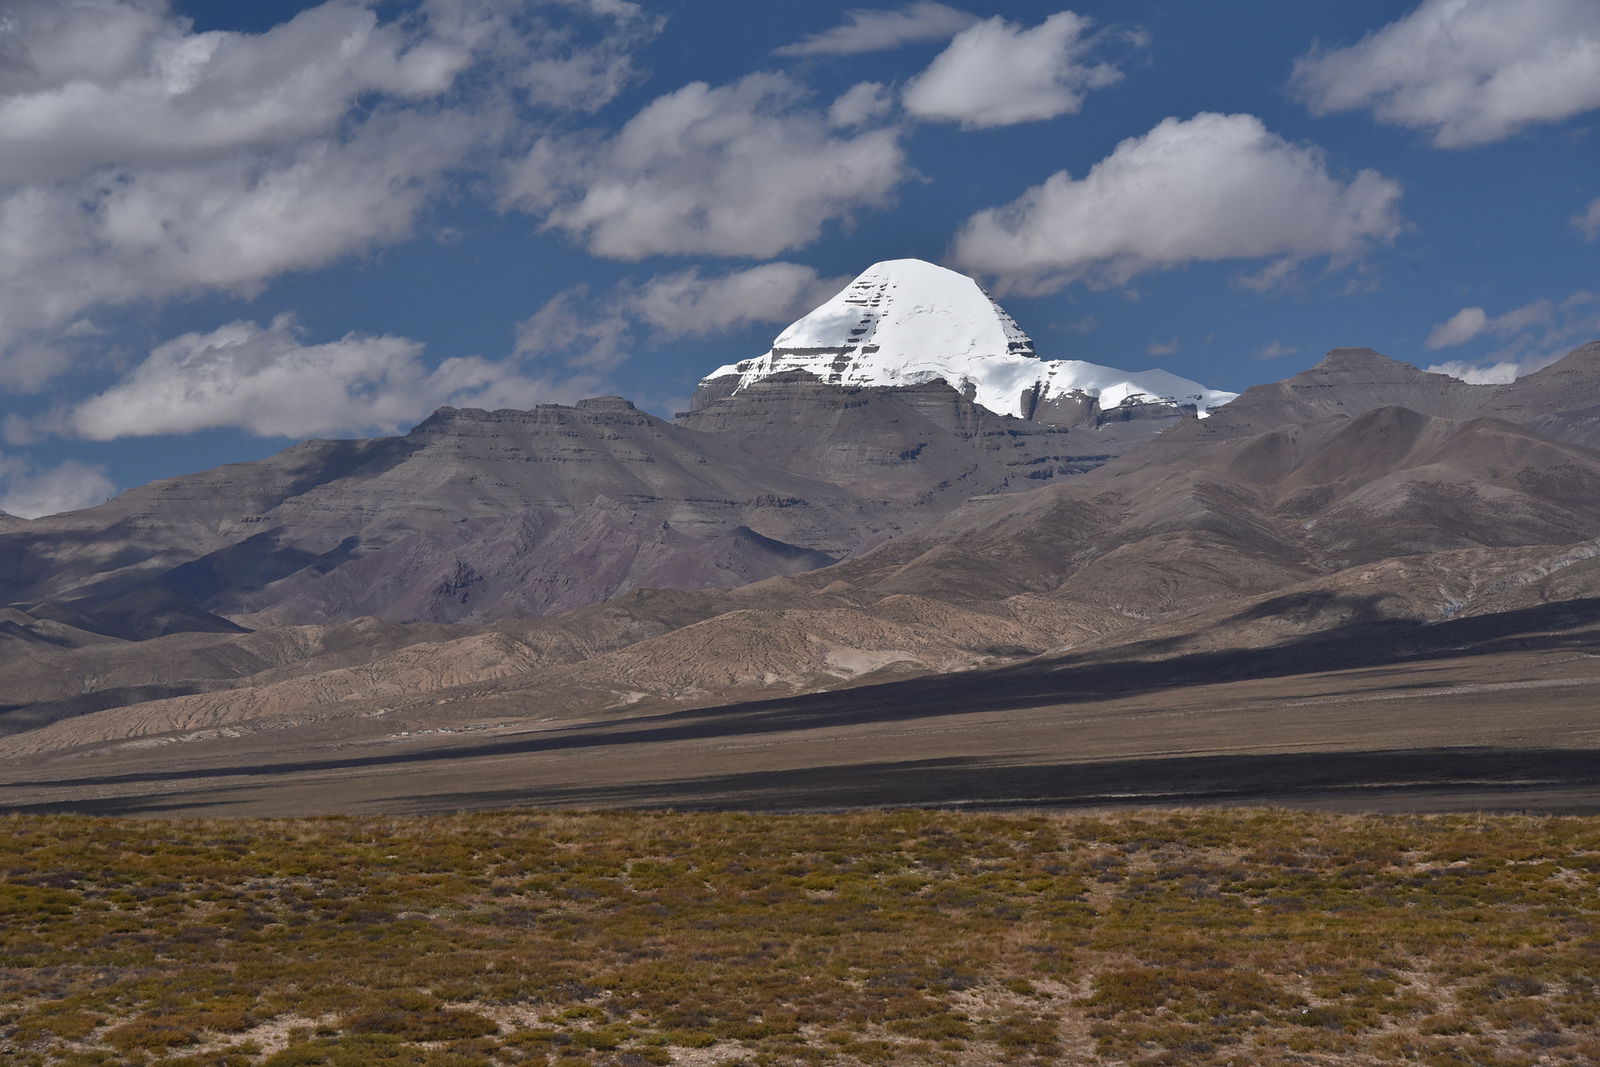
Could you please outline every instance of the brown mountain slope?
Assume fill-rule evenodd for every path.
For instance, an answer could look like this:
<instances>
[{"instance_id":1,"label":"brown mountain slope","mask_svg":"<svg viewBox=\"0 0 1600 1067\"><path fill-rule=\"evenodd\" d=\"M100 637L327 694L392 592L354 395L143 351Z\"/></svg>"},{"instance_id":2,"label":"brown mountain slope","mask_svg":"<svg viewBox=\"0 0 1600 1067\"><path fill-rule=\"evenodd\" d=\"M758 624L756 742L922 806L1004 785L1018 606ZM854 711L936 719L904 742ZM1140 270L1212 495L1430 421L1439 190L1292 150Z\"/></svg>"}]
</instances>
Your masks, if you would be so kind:
<instances>
[{"instance_id":1,"label":"brown mountain slope","mask_svg":"<svg viewBox=\"0 0 1600 1067\"><path fill-rule=\"evenodd\" d=\"M1359 388L1318 392L1309 386L1262 393L1261 420L1332 406L1350 411L1250 431L1250 419L1189 423L1096 471L1028 492L978 497L945 518L818 572L792 543L727 524L742 506L791 533L916 500L909 490L935 473L1007 486L1070 433L1019 445L937 390L915 396L819 394L776 435L785 463L798 469L821 467L833 447L856 472L834 512L770 495L739 502L727 479L756 469L791 482L804 476L754 464L758 423L784 424L774 391L765 416L724 408L717 433L679 428L609 402L533 413L444 413L416 446L361 465L273 507L277 529L329 529L348 505L371 529L388 531L383 544L368 545L286 579L269 577L271 555L212 561L178 573L195 597L221 579L248 586L239 601L269 620L330 611L329 605L398 604L403 617L482 618L601 598L629 583L707 585L773 576L723 593L634 594L607 605L537 622L393 629L326 654L295 632L168 636L138 646L149 659L90 636L95 648L43 648L48 624L67 646L72 621L13 611L10 661L0 661L0 687L11 681L11 757L184 738L187 744L284 744L391 740L415 732L681 708L983 668L1073 648L1084 655L1138 645L1143 660L1167 654L1152 649L1267 647L1363 627L1515 613L1594 597L1600 533L1600 453L1499 418L1437 416L1403 407L1370 405L1386 388L1410 389L1438 409L1504 394L1461 393L1450 383L1370 354L1331 360L1322 377L1356 375ZM1589 350L1567 359L1565 411L1580 411ZM615 498L595 487L676 486L677 496ZM698 473L721 449L745 456L743 468ZM499 514L541 488L564 498ZM393 502L407 482L425 504L409 512Z\"/></svg>"},{"instance_id":2,"label":"brown mountain slope","mask_svg":"<svg viewBox=\"0 0 1600 1067\"><path fill-rule=\"evenodd\" d=\"M1495 419L1451 420L1391 408L1194 446L1184 458L1130 458L1091 475L1029 493L977 501L956 515L826 570L691 597L650 621L643 601L608 605L545 622L409 643L360 662L298 665L96 712L17 736L0 749L14 758L143 738L210 738L286 728L313 737L393 737L420 729L615 714L622 708L699 706L901 677L962 671L1076 645L1091 650L1153 640L1179 650L1201 635L1246 647L1383 620L1440 619L1593 595L1600 567L1591 563L1600 523L1600 455ZM577 645L566 637L569 625L591 625L593 637Z\"/></svg>"},{"instance_id":3,"label":"brown mountain slope","mask_svg":"<svg viewBox=\"0 0 1600 1067\"><path fill-rule=\"evenodd\" d=\"M106 642L89 648L29 648L29 654L0 659L0 691L8 695L0 710L0 735L79 736L77 728L39 735L40 726L83 718L110 724L108 738L136 721L148 724L207 721L216 726L318 717L318 708L368 706L387 693L431 706L435 690L526 670L577 662L701 620L728 607L709 594L645 591L551 619L508 623L503 630L485 632L449 625L397 625L366 619L330 626L271 627L245 634L176 634L138 643Z\"/></svg>"},{"instance_id":4,"label":"brown mountain slope","mask_svg":"<svg viewBox=\"0 0 1600 1067\"><path fill-rule=\"evenodd\" d=\"M1590 447L1600 443L1600 341L1578 347L1550 366L1505 385L1472 385L1446 375L1429 373L1365 348L1333 349L1317 366L1282 381L1254 386L1204 420L1185 422L1164 435L1159 447L1180 451L1194 441L1252 435L1281 426L1306 424L1337 415L1357 416L1381 407L1400 406L1421 414L1456 419L1495 417L1528 427L1548 437Z\"/></svg>"},{"instance_id":5,"label":"brown mountain slope","mask_svg":"<svg viewBox=\"0 0 1600 1067\"><path fill-rule=\"evenodd\" d=\"M1127 418L1088 421L1072 428L997 415L968 400L942 381L893 389L831 386L800 372L759 380L731 395L711 397L678 418L681 425L741 442L775 464L822 478L872 498L887 498L903 505L954 507L970 496L1030 487L1062 476L1088 471L1148 440L1181 420L1171 405L1128 405Z\"/></svg>"},{"instance_id":6,"label":"brown mountain slope","mask_svg":"<svg viewBox=\"0 0 1600 1067\"><path fill-rule=\"evenodd\" d=\"M362 442L309 442L257 463L237 464L136 488L99 507L0 529L0 601L115 637L145 638L180 629L227 629L226 617L248 616L258 624L331 622L370 614L396 621L481 621L568 611L643 587L722 588L810 569L941 516L973 494L1009 491L1094 467L1176 420L1167 416L1068 430L991 415L939 382L910 389L842 389L813 382L776 379L668 424L615 397L525 411L440 410L405 436Z\"/></svg>"},{"instance_id":7,"label":"brown mountain slope","mask_svg":"<svg viewBox=\"0 0 1600 1067\"><path fill-rule=\"evenodd\" d=\"M675 708L709 708L823 690L866 685L854 702L864 710L902 708L892 716L948 714L942 694L983 704L985 686L1015 686L982 668L1015 660L1027 647L996 647L996 639L1039 641L1045 634L1024 624L1025 610L975 611L923 598L885 597L874 611L844 607L822 595L811 605L747 605L564 665L540 657L531 642L502 632L410 645L363 666L292 675L242 688L142 702L59 722L0 740L0 757L20 771L63 754L116 760L158 751L220 766L265 755L281 760L381 742L408 745L416 737L530 737L585 721L644 720ZM1024 660L1028 691L1005 699L1047 703L1097 692L1138 692L1142 686L1202 684L1225 678L1257 650L1251 669L1274 675L1439 654L1459 642L1484 643L1499 633L1600 622L1600 539L1573 546L1470 550L1381 561L1248 598L1212 604L1139 625L1073 607L1052 616L1067 645ZM1118 664L1142 664L1144 678Z\"/></svg>"},{"instance_id":8,"label":"brown mountain slope","mask_svg":"<svg viewBox=\"0 0 1600 1067\"><path fill-rule=\"evenodd\" d=\"M1263 433L1401 405L1422 415L1456 418L1487 412L1580 443L1599 433L1600 348L1590 346L1511 387L1470 386L1357 349L1336 350L1318 367L1275 385L1257 387L1206 420L1138 419L1064 428L993 416L940 383L905 389L841 389L802 379L765 381L666 424L613 397L525 412L442 411L403 437L363 442L310 442L255 464L237 464L132 490L96 509L0 528L0 600L59 625L117 637L145 638L177 630L228 629L233 618L260 624L330 622L371 614L392 620L476 622L565 611L643 587L726 588L767 577L800 573L936 519L972 496L1017 491L1092 468L1169 428L1137 452L1144 467L1191 458L1220 441L1247 441L1228 478L1157 492L1141 488L1144 534L1169 540L1156 565L1176 568L1172 580L1145 575L1152 604L1169 607L1178 589L1206 570L1236 571L1235 547L1262 561L1264 583L1302 574L1303 539L1255 516L1259 509L1320 524L1327 560L1369 558L1332 554L1345 529L1378 519L1396 524L1396 535L1379 552L1431 550L1448 544L1429 533L1443 518L1413 519L1410 510L1470 523L1478 502L1439 471L1390 479L1328 512L1327 501L1345 495L1338 478L1308 475L1297 500L1256 501L1251 486L1298 459L1302 429L1265 439ZM1578 536L1580 528L1535 508L1509 542ZM1491 481L1471 491L1517 512L1524 488ZM1040 589L1019 556L1013 591ZM8 639L32 642L39 632L25 625ZM1550 472L1547 498L1571 471ZM1472 536L1494 544L1493 529ZM1073 536L1081 516L1059 533Z\"/></svg>"},{"instance_id":9,"label":"brown mountain slope","mask_svg":"<svg viewBox=\"0 0 1600 1067\"><path fill-rule=\"evenodd\" d=\"M1485 405L1481 412L1525 425L1549 436L1600 449L1600 341L1577 348L1554 364L1496 389L1492 400Z\"/></svg>"},{"instance_id":10,"label":"brown mountain slope","mask_svg":"<svg viewBox=\"0 0 1600 1067\"><path fill-rule=\"evenodd\" d=\"M1471 385L1446 375L1428 373L1365 348L1333 348L1318 365L1282 381L1254 386L1198 424L1185 427L1184 436L1233 436L1256 433L1287 424L1304 424L1339 415L1355 416L1380 407L1401 406L1422 414L1450 418L1466 418L1477 414L1499 387Z\"/></svg>"},{"instance_id":11,"label":"brown mountain slope","mask_svg":"<svg viewBox=\"0 0 1600 1067\"><path fill-rule=\"evenodd\" d=\"M1600 535L1600 455L1496 420L1453 421L1382 408L1353 419L1344 416L1249 436L1193 443L1181 453L1154 451L1128 457L1081 479L1028 494L982 502L862 558L792 581L812 588L829 581L879 593L915 591L952 598L1000 597L1027 592L1059 597L1147 618L1210 599L1254 594L1364 561L1477 546L1568 543Z\"/></svg>"},{"instance_id":12,"label":"brown mountain slope","mask_svg":"<svg viewBox=\"0 0 1600 1067\"><path fill-rule=\"evenodd\" d=\"M727 585L816 565L870 537L901 528L898 508L756 460L740 444L673 426L614 398L524 412L441 411L404 437L368 442L312 442L256 464L239 464L132 490L101 507L31 523L0 538L0 590L11 603L51 602L93 613L107 600L143 588L163 589L210 613L269 612L279 621L317 621L374 613L397 619L445 620L576 607L643 585ZM578 594L559 585L570 574L584 574L588 585ZM514 587L519 593L503 606L497 601Z\"/></svg>"}]
</instances>

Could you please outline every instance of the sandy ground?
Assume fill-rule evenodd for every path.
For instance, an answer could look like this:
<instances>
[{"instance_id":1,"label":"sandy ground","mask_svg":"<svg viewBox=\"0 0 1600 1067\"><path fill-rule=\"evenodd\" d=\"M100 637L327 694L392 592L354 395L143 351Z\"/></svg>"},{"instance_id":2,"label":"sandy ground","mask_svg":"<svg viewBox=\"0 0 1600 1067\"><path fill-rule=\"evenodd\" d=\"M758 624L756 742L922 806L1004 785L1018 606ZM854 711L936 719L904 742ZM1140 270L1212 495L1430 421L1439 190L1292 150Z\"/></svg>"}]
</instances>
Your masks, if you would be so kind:
<instances>
[{"instance_id":1,"label":"sandy ground","mask_svg":"<svg viewBox=\"0 0 1600 1067\"><path fill-rule=\"evenodd\" d=\"M184 745L0 767L0 811L70 810L145 815L297 815L339 812L394 813L529 807L644 807L806 810L883 806L1116 807L1131 805L1266 804L1345 811L1523 810L1600 813L1600 634L1587 630L1523 635L1469 648L1399 656L1377 647L1333 656L1292 649L1086 666L1046 662L755 703L665 713L630 706L589 722L539 722L538 708L486 708L485 728L360 743L285 737ZM1356 665L1328 671L1329 660Z\"/></svg>"}]
</instances>

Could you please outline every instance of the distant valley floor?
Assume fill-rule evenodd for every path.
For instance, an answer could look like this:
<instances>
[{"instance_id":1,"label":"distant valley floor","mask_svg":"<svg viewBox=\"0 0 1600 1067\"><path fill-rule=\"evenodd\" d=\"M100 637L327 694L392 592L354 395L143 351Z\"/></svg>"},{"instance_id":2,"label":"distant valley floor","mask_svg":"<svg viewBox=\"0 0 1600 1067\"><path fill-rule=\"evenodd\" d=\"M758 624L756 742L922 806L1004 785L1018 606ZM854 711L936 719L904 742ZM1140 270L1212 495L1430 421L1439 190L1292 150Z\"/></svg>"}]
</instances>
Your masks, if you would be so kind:
<instances>
[{"instance_id":1,"label":"distant valley floor","mask_svg":"<svg viewBox=\"0 0 1600 1067\"><path fill-rule=\"evenodd\" d=\"M1102 659L1045 658L1006 668L901 681L783 699L685 711L637 710L584 721L540 722L537 707L494 708L481 727L373 742L324 741L275 752L270 733L239 741L169 745L0 768L0 811L66 811L153 816L272 816L332 813L420 813L529 807L727 809L794 811L884 807L1045 808L1260 804L1335 811L1521 810L1552 813L1600 813L1600 608L1581 601L1557 614L1533 612L1427 627L1426 638L1393 624L1340 632L1258 650L1141 657L1138 645Z\"/></svg>"}]
</instances>

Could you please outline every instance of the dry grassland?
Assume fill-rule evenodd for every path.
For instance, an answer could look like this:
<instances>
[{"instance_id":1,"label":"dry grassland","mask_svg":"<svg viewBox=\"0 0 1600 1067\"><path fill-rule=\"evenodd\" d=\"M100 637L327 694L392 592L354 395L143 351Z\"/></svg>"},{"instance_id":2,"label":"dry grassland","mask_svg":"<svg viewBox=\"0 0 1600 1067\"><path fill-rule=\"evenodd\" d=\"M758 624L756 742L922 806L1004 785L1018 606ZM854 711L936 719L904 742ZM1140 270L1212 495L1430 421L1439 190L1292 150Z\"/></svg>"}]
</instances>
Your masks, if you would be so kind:
<instances>
[{"instance_id":1,"label":"dry grassland","mask_svg":"<svg viewBox=\"0 0 1600 1067\"><path fill-rule=\"evenodd\" d=\"M1159 1065L1395 1064L1520 1066L1600 1063L1600 818L1338 816L1258 810L1046 816L909 811L822 815L622 813L158 822L61 816L0 818L0 1053L7 1064L477 1067L496 1064L1087 1063Z\"/></svg>"}]
</instances>

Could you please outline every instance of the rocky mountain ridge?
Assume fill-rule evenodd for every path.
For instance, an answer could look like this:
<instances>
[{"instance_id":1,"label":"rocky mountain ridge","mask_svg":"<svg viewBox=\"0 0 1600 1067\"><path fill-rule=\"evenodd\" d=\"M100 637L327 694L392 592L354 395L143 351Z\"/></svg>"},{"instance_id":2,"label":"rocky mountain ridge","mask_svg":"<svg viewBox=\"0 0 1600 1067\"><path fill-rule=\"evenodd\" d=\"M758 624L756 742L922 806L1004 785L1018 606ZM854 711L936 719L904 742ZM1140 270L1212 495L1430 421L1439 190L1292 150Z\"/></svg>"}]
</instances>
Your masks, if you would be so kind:
<instances>
[{"instance_id":1,"label":"rocky mountain ridge","mask_svg":"<svg viewBox=\"0 0 1600 1067\"><path fill-rule=\"evenodd\" d=\"M1600 441L1600 341L1578 347L1553 364L1506 384L1471 384L1447 375L1428 372L1365 348L1334 348L1318 365L1282 381L1253 386L1203 424L1187 426L1173 436L1172 441L1250 433L1281 425L1302 423L1333 415L1357 415L1382 406L1402 406L1421 414L1449 418L1498 417L1574 443L1592 447Z\"/></svg>"},{"instance_id":2,"label":"rocky mountain ridge","mask_svg":"<svg viewBox=\"0 0 1600 1067\"><path fill-rule=\"evenodd\" d=\"M365 441L308 441L260 462L235 464L134 489L96 508L0 529L0 604L75 630L133 640L181 630L226 630L243 624L324 622L370 614L394 621L476 621L568 611L642 587L721 588L822 566L944 515L972 496L1016 491L1095 468L1181 419L1172 403L1128 399L1107 416L1031 421L995 414L938 378L897 386L837 386L795 371L760 380L723 398L707 398L673 424L640 411L622 397L603 397L526 411L441 409L403 436Z\"/></svg>"},{"instance_id":3,"label":"rocky mountain ridge","mask_svg":"<svg viewBox=\"0 0 1600 1067\"><path fill-rule=\"evenodd\" d=\"M0 596L42 627L127 640L186 630L223 632L261 624L326 622L369 614L398 621L482 621L571 610L639 587L723 588L820 567L937 520L974 498L1023 491L1112 464L1113 470L1205 454L1196 447L1397 405L1432 418L1497 417L1575 444L1593 443L1600 434L1600 345L1588 345L1535 375L1506 386L1477 386L1420 371L1367 350L1335 350L1322 364L1282 382L1253 388L1206 420L1173 419L1164 405L1120 404L1123 419L1070 426L998 416L938 380L901 388L832 386L800 371L762 379L668 423L613 397L522 412L442 409L405 436L367 441L306 442L270 458L142 486L94 509L11 526L0 533ZM1265 457L1284 454L1282 441L1254 446Z\"/></svg>"},{"instance_id":4,"label":"rocky mountain ridge","mask_svg":"<svg viewBox=\"0 0 1600 1067\"><path fill-rule=\"evenodd\" d=\"M1495 418L1449 419L1392 406L1201 443L1182 456L1131 455L1085 476L1029 492L976 500L955 514L835 566L722 591L637 593L552 619L497 623L489 628L380 626L373 621L235 634L174 634L136 646L67 649L3 662L4 688L26 701L0 719L13 725L0 757L29 759L66 751L133 751L145 745L247 745L290 734L331 742L511 722L535 713L558 721L713 704L987 668L1039 656L1114 657L1131 648L1156 659L1218 648L1253 648L1387 623L1424 624L1596 599L1600 589L1600 454Z\"/></svg>"},{"instance_id":5,"label":"rocky mountain ridge","mask_svg":"<svg viewBox=\"0 0 1600 1067\"><path fill-rule=\"evenodd\" d=\"M310 445L238 475L254 500L327 529L338 479L410 478L423 489L463 455L484 463L476 482L444 479L462 511L551 489L522 469L563 470L565 499L709 453L689 446L703 437L736 453L782 454L848 501L923 511L928 520L820 569L796 568L728 589L627 591L594 605L541 618L399 623L366 618L295 626L257 616L208 616L159 583L129 589L91 615L49 603L5 610L0 625L0 794L69 803L206 781L202 794L227 803L301 777L320 790L416 794L411 782L379 787L379 776L414 769L442 804L529 803L562 774L591 778L589 795L636 795L617 782L768 769L814 758L825 778L865 759L930 775L928 796L941 797L940 760L969 755L1002 715L1020 752L1067 744L1125 694L1126 718L1106 727L1131 747L1249 749L1263 736L1302 736L1319 756L1330 735L1313 724L1331 708L1383 701L1344 729L1352 745L1380 724L1411 744L1459 744L1464 728L1434 696L1482 691L1472 736L1502 736L1500 691L1517 689L1518 722L1582 723L1600 624L1600 452L1558 435L1585 435L1596 345L1551 368L1563 394L1539 405L1540 429L1502 417L1551 390L1462 387L1367 352L1338 352L1312 371L1247 395L1207 420L1147 420L1166 431L1085 472L1013 486L1018 472L1061 465L1093 431L1004 420L939 383L901 390L848 389L801 377L766 380L701 410L705 429L654 422L613 400L528 413L441 412L424 434L344 446ZM152 502L197 493L180 484L113 508L121 530L223 530L218 509L164 512ZM339 580L375 589L389 570L360 562L426 544L419 527L374 553L258 585L262 592ZM459 567L428 587L472 603L538 587ZM1174 719L1147 715L1149 700L1188 693ZM576 581L607 568L569 555L560 564ZM1396 717L1431 705L1445 710L1442 727ZM605 763L610 744L634 745L634 763ZM445 528L487 528L503 520L479 514ZM929 495L927 477L973 471ZM632 506L592 500L624 524ZM1241 716L1242 735L1204 732ZM459 758L465 778L428 774ZM1287 704L1269 682L1293 676ZM618 545L614 530L577 542ZM314 477L319 462L340 472L329 482ZM998 479L1001 492L965 494Z\"/></svg>"},{"instance_id":6,"label":"rocky mountain ridge","mask_svg":"<svg viewBox=\"0 0 1600 1067\"><path fill-rule=\"evenodd\" d=\"M797 365L711 375L691 411L669 423L612 396L521 411L442 408L406 434L367 441L308 441L266 459L151 483L84 511L0 527L0 759L338 744L387 745L418 734L657 714L869 685L898 702L913 680L1136 653L1147 663L1199 649L1262 648L1313 638L1335 656L1343 635L1507 613L1560 618L1600 599L1600 342L1507 386L1475 386L1361 349L1336 349L1318 366L1199 414L1177 401L1036 359L1022 331L976 286L924 303L892 284L930 265L881 270L871 294L852 288L835 324L827 305L780 336ZM1011 414L996 412L1018 383L983 368L1024 366L1034 377Z\"/></svg>"}]
</instances>

